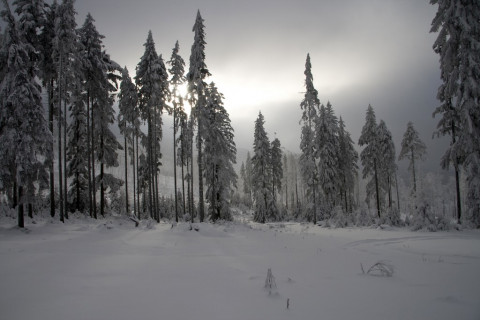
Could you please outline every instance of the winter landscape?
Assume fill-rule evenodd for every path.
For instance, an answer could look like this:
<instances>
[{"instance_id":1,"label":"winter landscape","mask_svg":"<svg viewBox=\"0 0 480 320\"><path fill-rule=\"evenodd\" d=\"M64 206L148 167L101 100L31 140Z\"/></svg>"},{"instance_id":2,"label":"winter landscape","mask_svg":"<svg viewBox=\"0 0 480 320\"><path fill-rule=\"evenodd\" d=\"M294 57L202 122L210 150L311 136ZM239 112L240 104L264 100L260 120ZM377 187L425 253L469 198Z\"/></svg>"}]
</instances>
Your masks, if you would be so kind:
<instances>
[{"instance_id":1,"label":"winter landscape","mask_svg":"<svg viewBox=\"0 0 480 320\"><path fill-rule=\"evenodd\" d=\"M2 0L0 29L0 319L418 319L480 319L480 7L475 1L445 0L391 2L370 0L361 3L351 0L340 5L324 1L166 1L153 4L147 1Z\"/></svg>"}]
</instances>

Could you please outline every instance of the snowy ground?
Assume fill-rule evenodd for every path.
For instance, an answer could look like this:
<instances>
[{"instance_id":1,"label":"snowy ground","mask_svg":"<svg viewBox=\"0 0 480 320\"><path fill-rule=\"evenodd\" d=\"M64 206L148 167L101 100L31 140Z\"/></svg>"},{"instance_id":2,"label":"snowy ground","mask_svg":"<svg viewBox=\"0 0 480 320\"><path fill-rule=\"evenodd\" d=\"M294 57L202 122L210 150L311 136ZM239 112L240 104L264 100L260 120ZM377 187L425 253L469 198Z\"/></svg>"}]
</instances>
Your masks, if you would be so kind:
<instances>
[{"instance_id":1,"label":"snowy ground","mask_svg":"<svg viewBox=\"0 0 480 320\"><path fill-rule=\"evenodd\" d=\"M27 218L28 232L14 228L14 221L2 220L0 227L0 319L63 319L115 319L218 320L241 319L357 319L480 319L480 231L458 231L429 233L400 230L356 229L329 229L299 224L258 225L249 222L218 225L197 224L199 231L188 231L188 224L181 224L172 228L171 224L143 224L137 229L127 220L117 218L100 221L80 219L63 224L46 220L33 225ZM361 263L366 269L380 260L387 260L396 268L392 277L382 277L362 274ZM268 268L272 269L278 292L270 294L264 287Z\"/></svg>"}]
</instances>

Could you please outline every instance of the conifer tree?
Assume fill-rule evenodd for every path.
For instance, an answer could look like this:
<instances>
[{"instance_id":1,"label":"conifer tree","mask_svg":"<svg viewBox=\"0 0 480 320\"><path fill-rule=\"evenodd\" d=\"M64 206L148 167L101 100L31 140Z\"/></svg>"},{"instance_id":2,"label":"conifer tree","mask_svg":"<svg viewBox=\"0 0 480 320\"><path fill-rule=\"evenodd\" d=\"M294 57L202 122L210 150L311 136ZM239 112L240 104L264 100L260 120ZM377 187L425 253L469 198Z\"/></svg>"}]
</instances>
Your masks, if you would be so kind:
<instances>
[{"instance_id":1,"label":"conifer tree","mask_svg":"<svg viewBox=\"0 0 480 320\"><path fill-rule=\"evenodd\" d=\"M56 68L58 77L57 84L57 99L58 147L59 184L60 204L60 219L63 223L65 217L68 218L68 213L65 208L67 201L66 145L67 117L67 106L70 92L75 79L73 64L76 61L75 56L78 50L77 41L75 15L74 0L64 0L58 7L55 22L55 35L53 49L53 58ZM63 129L63 139L62 136L62 127ZM63 113L62 110L62 102L63 104Z\"/></svg>"},{"instance_id":2,"label":"conifer tree","mask_svg":"<svg viewBox=\"0 0 480 320\"><path fill-rule=\"evenodd\" d=\"M254 155L252 159L252 189L255 207L254 221L263 223L272 218L272 216L275 211L274 203L272 197L272 183L271 162L270 158L271 154L270 149L270 143L266 132L264 128L264 117L261 112L260 112L255 123L254 142Z\"/></svg>"},{"instance_id":3,"label":"conifer tree","mask_svg":"<svg viewBox=\"0 0 480 320\"><path fill-rule=\"evenodd\" d=\"M129 213L128 172L128 153L131 157L131 161L133 177L133 201L134 213L137 218L136 185L135 154L135 141L136 141L140 131L140 116L137 103L138 103L138 99L136 87L129 75L127 68L125 67L122 71L122 79L120 87L119 100L119 105L118 124L121 132L124 136L125 164L125 182L126 204L126 212Z\"/></svg>"},{"instance_id":4,"label":"conifer tree","mask_svg":"<svg viewBox=\"0 0 480 320\"><path fill-rule=\"evenodd\" d=\"M176 170L177 166L177 157L176 152L177 146L179 141L175 138L178 131L181 126L181 122L185 120L181 113L184 113L183 106L183 97L178 96L178 86L184 83L186 79L184 75L185 71L185 63L183 59L179 54L179 45L178 41L177 41L173 50L171 58L169 62L172 68L168 70L172 76L170 83L173 87L172 95L173 113L174 131L173 129L174 138L173 136L174 145L173 149L174 165L174 179L175 201L175 218L178 223L178 203L177 180L177 174ZM177 113L180 113L180 117L177 117ZM182 171L183 169L183 162L182 164Z\"/></svg>"},{"instance_id":5,"label":"conifer tree","mask_svg":"<svg viewBox=\"0 0 480 320\"><path fill-rule=\"evenodd\" d=\"M89 155L86 151L88 146L87 133L88 128L86 119L87 113L82 85L80 79L81 75L77 72L77 76L71 96L71 104L69 109L71 116L71 122L67 129L68 138L67 149L67 157L68 165L65 173L67 177L71 178L70 189L68 197L71 201L71 209L83 212L88 206L88 159Z\"/></svg>"},{"instance_id":6,"label":"conifer tree","mask_svg":"<svg viewBox=\"0 0 480 320\"><path fill-rule=\"evenodd\" d=\"M52 136L54 132L54 116L55 110L54 93L55 83L57 79L56 68L54 63L52 54L55 35L55 23L57 7L57 3L56 0L50 5L44 3L44 21L42 31L39 37L40 46L39 76L42 81L42 85L46 88L47 94L48 114L49 128ZM53 159L47 159L50 166L49 170L50 202L50 213L51 217L55 217L55 192L54 169L54 163ZM50 154L53 155L54 141L52 140L51 150Z\"/></svg>"},{"instance_id":7,"label":"conifer tree","mask_svg":"<svg viewBox=\"0 0 480 320\"><path fill-rule=\"evenodd\" d=\"M363 178L371 177L367 185L367 202L372 196L375 192L377 212L379 219L381 210L380 207L379 182L379 163L378 134L375 112L371 105L369 105L366 114L366 120L361 133L358 144L365 147L360 154L361 161L363 168Z\"/></svg>"},{"instance_id":8,"label":"conifer tree","mask_svg":"<svg viewBox=\"0 0 480 320\"><path fill-rule=\"evenodd\" d=\"M162 122L161 115L168 99L169 94L168 87L168 75L162 57L157 55L151 31L149 31L145 47L145 52L137 66L135 81L138 87L139 101L139 107L143 119L147 121L147 130L146 145L148 168L147 172L149 195L149 205L151 217L159 221L158 203L157 176L161 155L159 142L162 138Z\"/></svg>"},{"instance_id":9,"label":"conifer tree","mask_svg":"<svg viewBox=\"0 0 480 320\"><path fill-rule=\"evenodd\" d=\"M480 46L478 39L480 35L480 10L478 4L474 1L431 0L431 4L438 5L437 13L432 22L431 32L439 32L433 47L435 52L440 55L440 64L442 83L438 90L437 96L441 104L434 113L442 116L438 125L439 134L450 134L452 138L451 144L442 159L442 166L446 169L451 162L455 169L457 193L457 218L460 223L462 214L459 178L459 166L463 165L465 169L467 186L467 200L469 215L469 219L480 226L480 201L478 195L480 183L479 169L480 163L480 114L478 106L480 94L480 60L479 56Z\"/></svg>"},{"instance_id":10,"label":"conifer tree","mask_svg":"<svg viewBox=\"0 0 480 320\"><path fill-rule=\"evenodd\" d=\"M333 208L335 204L335 199L338 181L338 148L339 144L338 137L338 121L334 113L330 102L328 102L326 107L321 105L319 114L317 118L315 132L315 143L317 147L316 156L318 160L317 168L318 172L318 180L322 188L324 196L329 208Z\"/></svg>"},{"instance_id":11,"label":"conifer tree","mask_svg":"<svg viewBox=\"0 0 480 320\"><path fill-rule=\"evenodd\" d=\"M341 199L343 197L345 212L353 212L354 187L357 176L358 164L357 166L358 158L358 154L355 148L349 132L345 130L345 125L341 116L338 123L339 131L339 146L338 151L339 153L337 157L338 161Z\"/></svg>"},{"instance_id":12,"label":"conifer tree","mask_svg":"<svg viewBox=\"0 0 480 320\"><path fill-rule=\"evenodd\" d=\"M394 145L391 133L382 119L377 128L377 142L378 154L381 155L378 159L378 166L377 166L380 191L383 194L387 194L388 198L388 207L392 209L392 192L393 182L396 175L397 167L395 160L396 158L395 146Z\"/></svg>"},{"instance_id":13,"label":"conifer tree","mask_svg":"<svg viewBox=\"0 0 480 320\"><path fill-rule=\"evenodd\" d=\"M272 193L274 201L276 201L276 194L281 192L282 186L283 172L282 159L282 155L281 144L278 138L275 138L271 144L271 157L272 179Z\"/></svg>"},{"instance_id":14,"label":"conifer tree","mask_svg":"<svg viewBox=\"0 0 480 320\"><path fill-rule=\"evenodd\" d=\"M245 166L245 170L244 191L247 196L248 195L250 201L252 201L252 190L253 186L252 185L253 172L252 161L251 157L250 152L247 152L247 156Z\"/></svg>"},{"instance_id":15,"label":"conifer tree","mask_svg":"<svg viewBox=\"0 0 480 320\"><path fill-rule=\"evenodd\" d=\"M314 88L313 81L313 76L311 70L310 56L307 54L305 69L305 84L306 90L304 98L301 103L302 115L301 122L303 122L301 137L300 148L302 153L300 157L301 174L306 185L307 196L313 207L313 223L316 224L317 216L317 201L318 175L316 159L317 157L317 147L315 143L315 123L320 102L318 98L318 91Z\"/></svg>"},{"instance_id":16,"label":"conifer tree","mask_svg":"<svg viewBox=\"0 0 480 320\"><path fill-rule=\"evenodd\" d=\"M190 96L190 103L192 106L192 112L197 124L197 144L198 156L197 160L198 164L199 180L199 214L200 222L204 221L204 203L203 176L203 140L205 136L204 131L204 122L206 122L206 89L207 85L205 81L206 77L211 76L205 62L205 50L206 40L205 42L204 20L198 10L195 23L192 30L194 33L194 41L191 50L189 71L187 75L188 89Z\"/></svg>"},{"instance_id":17,"label":"conifer tree","mask_svg":"<svg viewBox=\"0 0 480 320\"><path fill-rule=\"evenodd\" d=\"M237 176L233 167L236 162L236 147L233 140L234 135L229 116L223 105L223 96L212 81L206 89L207 99L206 110L208 114L207 121L205 124L204 151L205 157L205 165L204 176L207 188L206 193L206 198L209 205L209 214L211 221L221 220L230 220L231 216L229 207L231 195L236 184Z\"/></svg>"},{"instance_id":18,"label":"conifer tree","mask_svg":"<svg viewBox=\"0 0 480 320\"><path fill-rule=\"evenodd\" d=\"M6 38L0 52L1 67L3 75L0 85L0 144L4 147L0 155L0 188L7 177L15 181L18 189L18 216L18 226L24 228L23 203L32 201L35 190L35 183L45 184L47 180L47 168L46 159L51 159L51 149L52 137L45 118L41 101L41 89L35 79L36 71L36 65L30 58L33 46L24 35L21 28L17 28L17 24L7 2L4 1L5 10L1 14L7 24Z\"/></svg>"},{"instance_id":19,"label":"conifer tree","mask_svg":"<svg viewBox=\"0 0 480 320\"><path fill-rule=\"evenodd\" d=\"M416 193L417 187L416 181L415 160L423 160L426 153L426 146L422 140L421 140L417 131L414 127L412 122L408 122L406 131L404 134L401 144L401 150L399 155L398 160L409 159L409 168L412 172L413 184L413 193Z\"/></svg>"}]
</instances>

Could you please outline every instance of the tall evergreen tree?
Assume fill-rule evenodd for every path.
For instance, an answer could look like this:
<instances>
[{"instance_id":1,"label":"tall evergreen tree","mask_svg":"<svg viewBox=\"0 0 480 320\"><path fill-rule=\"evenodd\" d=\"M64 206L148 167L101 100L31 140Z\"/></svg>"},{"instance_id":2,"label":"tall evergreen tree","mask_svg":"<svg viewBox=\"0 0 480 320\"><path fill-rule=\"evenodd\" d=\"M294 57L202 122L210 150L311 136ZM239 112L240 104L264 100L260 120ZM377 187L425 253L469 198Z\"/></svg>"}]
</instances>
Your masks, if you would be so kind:
<instances>
[{"instance_id":1,"label":"tall evergreen tree","mask_svg":"<svg viewBox=\"0 0 480 320\"><path fill-rule=\"evenodd\" d=\"M71 116L71 122L67 129L68 138L67 149L66 148L68 165L65 173L67 177L71 178L70 189L67 198L71 199L71 209L81 211L88 207L88 159L89 155L86 151L88 146L87 133L88 128L86 119L87 113L84 94L82 84L80 80L81 74L77 73L77 79L71 95L71 105L69 109Z\"/></svg>"},{"instance_id":2,"label":"tall evergreen tree","mask_svg":"<svg viewBox=\"0 0 480 320\"><path fill-rule=\"evenodd\" d=\"M89 155L88 167L89 175L89 212L91 217L97 219L97 208L96 193L97 187L95 179L95 148L94 133L95 129L94 114L94 105L98 106L98 100L105 99L105 81L104 66L102 50L102 37L96 29L93 17L88 13L82 26L79 30L79 41L82 47L80 58L84 64L84 89L86 94L87 116L87 139L89 142L86 150Z\"/></svg>"},{"instance_id":3,"label":"tall evergreen tree","mask_svg":"<svg viewBox=\"0 0 480 320\"><path fill-rule=\"evenodd\" d=\"M270 156L272 172L272 194L275 202L276 200L276 194L281 192L282 186L283 172L282 159L282 155L281 144L278 138L275 138L271 144L271 154Z\"/></svg>"},{"instance_id":4,"label":"tall evergreen tree","mask_svg":"<svg viewBox=\"0 0 480 320\"><path fill-rule=\"evenodd\" d=\"M412 122L408 122L406 131L404 134L401 144L401 150L399 155L398 160L409 159L409 168L412 172L413 184L413 193L416 193L417 187L416 181L415 160L423 160L426 153L426 146L422 140L421 140L417 131L414 127Z\"/></svg>"},{"instance_id":5,"label":"tall evergreen tree","mask_svg":"<svg viewBox=\"0 0 480 320\"><path fill-rule=\"evenodd\" d=\"M4 75L0 84L0 145L4 146L3 151L0 155L0 188L6 177L15 180L18 187L18 227L24 227L23 206L24 202L32 201L34 195L36 182L46 183L47 179L45 159L51 159L50 148L52 139L41 101L41 89L35 79L36 69L34 62L30 60L30 53L34 50L33 46L22 33L21 28L17 29L16 22L7 2L4 1L5 9L1 14L7 24L6 38L0 54L0 60L6 63L1 66Z\"/></svg>"},{"instance_id":6,"label":"tall evergreen tree","mask_svg":"<svg viewBox=\"0 0 480 320\"><path fill-rule=\"evenodd\" d=\"M327 206L332 209L335 204L335 199L338 182L338 148L339 144L338 137L338 121L334 113L330 102L328 102L326 107L321 104L319 115L317 118L315 132L315 143L317 147L316 156L318 159L317 169L318 167L318 179L323 191Z\"/></svg>"},{"instance_id":7,"label":"tall evergreen tree","mask_svg":"<svg viewBox=\"0 0 480 320\"><path fill-rule=\"evenodd\" d=\"M100 193L100 215L105 216L105 191L110 188L110 193L115 193L124 182L110 174L105 173L105 167L119 167L117 150L122 148L110 128L114 123L115 119L115 111L113 107L114 99L113 93L118 90L117 82L119 79L117 72L122 69L117 63L111 60L109 55L102 51L102 70L103 77L100 82L101 88L100 94L92 106L93 113L92 120L95 130L91 131L94 137L94 145L97 146L96 151L96 159L100 165L100 172L96 179L99 183Z\"/></svg>"},{"instance_id":8,"label":"tall evergreen tree","mask_svg":"<svg viewBox=\"0 0 480 320\"><path fill-rule=\"evenodd\" d=\"M315 123L317 116L318 109L320 105L320 101L318 97L318 91L314 88L313 81L313 76L311 70L310 56L307 54L305 69L305 84L306 90L304 98L301 103L302 115L301 122L303 122L301 136L300 148L302 153L300 157L301 174L304 182L307 186L307 197L309 197L309 201L312 205L313 212L312 217L313 223L316 224L317 216L317 201L318 175L316 159L317 157L317 147L315 143Z\"/></svg>"},{"instance_id":9,"label":"tall evergreen tree","mask_svg":"<svg viewBox=\"0 0 480 320\"><path fill-rule=\"evenodd\" d=\"M178 87L185 82L186 79L184 75L185 71L185 63L183 59L179 54L179 44L177 40L169 63L172 67L168 70L172 76L169 83L173 86L172 96L174 131L173 129L174 138L173 136L174 145L173 149L174 165L174 179L175 201L175 218L178 223L178 202L177 179L177 158L176 151L179 140L177 140L176 135L185 119L183 116L184 111L183 108L183 97L178 95ZM177 113L180 113L180 117L177 117ZM182 164L182 170L183 168L183 162Z\"/></svg>"},{"instance_id":10,"label":"tall evergreen tree","mask_svg":"<svg viewBox=\"0 0 480 320\"><path fill-rule=\"evenodd\" d=\"M360 154L361 161L363 168L362 172L363 174L363 178L371 177L367 185L367 202L372 196L375 192L377 212L379 219L381 214L379 188L379 158L380 156L378 148L378 133L375 112L371 105L369 105L366 114L366 120L361 133L358 144L365 147Z\"/></svg>"},{"instance_id":11,"label":"tall evergreen tree","mask_svg":"<svg viewBox=\"0 0 480 320\"><path fill-rule=\"evenodd\" d=\"M55 34L55 25L57 6L56 0L51 5L45 4L44 11L44 21L42 31L39 37L40 48L39 76L42 81L42 85L46 88L47 94L49 128L53 136L54 130L54 118L55 108L54 93L55 83L57 79L56 68L52 56ZM47 159L50 166L49 171L50 201L50 214L53 218L55 214L55 192L54 169L54 163L53 159ZM53 155L54 141L52 140L51 150L50 154Z\"/></svg>"},{"instance_id":12,"label":"tall evergreen tree","mask_svg":"<svg viewBox=\"0 0 480 320\"><path fill-rule=\"evenodd\" d=\"M231 195L236 184L237 176L233 167L236 162L236 147L233 140L234 135L229 116L223 105L223 95L219 92L214 83L210 83L206 90L207 100L206 109L208 113L208 122L205 123L205 136L204 141L205 165L204 176L207 188L206 193L206 198L209 205L209 215L211 220L215 221L219 219L230 220L231 216L229 207Z\"/></svg>"},{"instance_id":13,"label":"tall evergreen tree","mask_svg":"<svg viewBox=\"0 0 480 320\"><path fill-rule=\"evenodd\" d=\"M126 204L126 212L129 212L128 174L128 155L130 152L133 177L133 204L135 217L138 217L137 213L136 196L136 188L135 151L135 144L136 138L139 134L140 130L140 116L137 103L138 103L138 97L136 87L129 75L127 68L125 67L122 71L122 79L120 87L119 100L119 105L118 124L121 132L124 136L125 164L125 182Z\"/></svg>"},{"instance_id":14,"label":"tall evergreen tree","mask_svg":"<svg viewBox=\"0 0 480 320\"><path fill-rule=\"evenodd\" d=\"M457 192L457 218L460 223L462 215L459 186L459 166L464 164L468 189L467 194L467 200L469 219L480 227L480 202L478 195L478 191L480 184L479 168L480 164L480 113L478 108L480 93L480 60L479 56L480 46L478 39L480 35L480 10L478 5L475 1L431 0L431 4L438 5L437 13L432 22L431 32L439 32L433 47L435 52L440 55L440 64L442 84L439 88L437 97L442 104L433 113L442 115L439 125L439 132L443 134L447 133L451 135L452 142L442 160L442 166L447 167L452 162L456 170Z\"/></svg>"},{"instance_id":15,"label":"tall evergreen tree","mask_svg":"<svg viewBox=\"0 0 480 320\"><path fill-rule=\"evenodd\" d=\"M254 142L254 155L252 159L252 188L255 206L254 221L264 223L268 220L272 219L272 216L275 211L274 203L272 195L272 183L271 162L270 158L271 154L270 149L270 143L266 132L264 128L264 117L261 112L260 112L255 123Z\"/></svg>"},{"instance_id":16,"label":"tall evergreen tree","mask_svg":"<svg viewBox=\"0 0 480 320\"><path fill-rule=\"evenodd\" d=\"M159 142L162 138L162 122L161 115L168 99L169 94L168 85L168 75L162 57L157 55L151 31L150 30L145 45L145 52L137 66L135 81L138 87L139 101L139 106L143 119L147 121L148 131L146 140L147 160L149 165L147 171L149 182L149 201L150 215L159 222L158 202L157 177L161 155Z\"/></svg>"},{"instance_id":17,"label":"tall evergreen tree","mask_svg":"<svg viewBox=\"0 0 480 320\"><path fill-rule=\"evenodd\" d=\"M358 158L358 154L354 147L354 143L348 131L346 131L343 119L340 116L338 125L339 129L339 147L338 149L339 153L337 157L339 162L338 161L340 184L340 192L344 202L344 207L346 212L353 212L354 187L357 176L358 164L357 166Z\"/></svg>"},{"instance_id":18,"label":"tall evergreen tree","mask_svg":"<svg viewBox=\"0 0 480 320\"><path fill-rule=\"evenodd\" d=\"M66 156L66 142L67 120L67 106L69 99L69 94L72 90L72 86L75 79L74 68L75 56L78 50L77 43L74 0L63 0L62 4L58 6L56 13L55 26L55 34L53 50L53 58L56 68L58 77L57 84L57 101L58 143L59 188L60 200L60 220L64 222L64 217L69 217L65 207L67 203ZM63 129L63 139L62 136L62 127ZM63 113L62 110L62 102L63 104Z\"/></svg>"},{"instance_id":19,"label":"tall evergreen tree","mask_svg":"<svg viewBox=\"0 0 480 320\"><path fill-rule=\"evenodd\" d=\"M388 195L388 207L392 209L392 189L397 170L397 166L395 161L396 157L395 147L393 141L391 133L382 119L377 128L377 142L378 154L382 156L378 157L377 167L379 184L381 193Z\"/></svg>"},{"instance_id":20,"label":"tall evergreen tree","mask_svg":"<svg viewBox=\"0 0 480 320\"><path fill-rule=\"evenodd\" d=\"M192 30L194 33L194 42L191 49L190 62L189 71L187 75L188 85L188 90L190 94L190 103L192 106L192 112L197 123L197 141L198 159L197 157L199 176L199 214L200 222L203 222L205 214L204 209L203 170L203 139L205 138L204 127L204 122L206 122L206 89L207 85L205 81L206 77L211 76L205 62L205 50L206 40L205 42L204 20L198 10L195 23Z\"/></svg>"}]
</instances>

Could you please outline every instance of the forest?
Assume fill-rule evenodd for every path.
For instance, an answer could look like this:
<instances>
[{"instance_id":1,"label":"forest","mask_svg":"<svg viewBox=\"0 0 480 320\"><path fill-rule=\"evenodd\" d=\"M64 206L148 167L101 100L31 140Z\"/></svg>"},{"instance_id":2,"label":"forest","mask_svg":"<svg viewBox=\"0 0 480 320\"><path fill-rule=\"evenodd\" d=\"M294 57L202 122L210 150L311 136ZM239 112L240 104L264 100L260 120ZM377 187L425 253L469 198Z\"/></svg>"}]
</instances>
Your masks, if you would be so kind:
<instances>
[{"instance_id":1,"label":"forest","mask_svg":"<svg viewBox=\"0 0 480 320\"><path fill-rule=\"evenodd\" d=\"M73 213L96 219L114 213L122 213L137 224L143 219L198 222L232 220L237 211L250 212L254 222L300 221L336 227L380 225L407 226L414 229L443 230L462 226L480 228L480 84L480 37L479 8L473 4L468 8L459 2L430 1L439 8L429 30L439 35L432 47L439 57L442 84L438 89L438 105L432 112L440 119L434 136L450 136L451 142L441 161L444 170L453 168L455 200L454 215L439 212L438 200L425 196L420 187L424 178L418 171L419 164L425 157L427 150L412 121L408 123L397 155L391 131L382 119L377 121L374 106L368 105L359 141L354 142L341 116L336 116L332 102L321 103L314 85L311 57L306 53L303 98L296 107L301 109L301 134L298 138L301 154L294 154L283 149L279 138L269 139L262 112L252 126L254 142L245 159L238 159L231 119L224 105L224 96L212 80L205 53L206 39L204 22L199 9L193 24L193 39L188 65L179 53L179 42L175 43L168 59L157 53L152 32L147 33L143 54L134 72L112 60L103 43L104 36L97 31L94 18L89 13L81 26L76 24L75 0L48 3L38 0L3 0L2 17L7 26L0 34L0 202L4 212L16 210L18 227L25 227L25 217L49 212L50 217L65 222ZM165 117L171 117L173 128L172 168L166 168L163 164L165 122ZM166 194L158 187L162 170L173 171L173 192ZM409 186L399 187L398 161L408 161ZM121 136L116 136L114 126L119 128ZM401 207L402 200L409 203Z\"/></svg>"}]
</instances>

